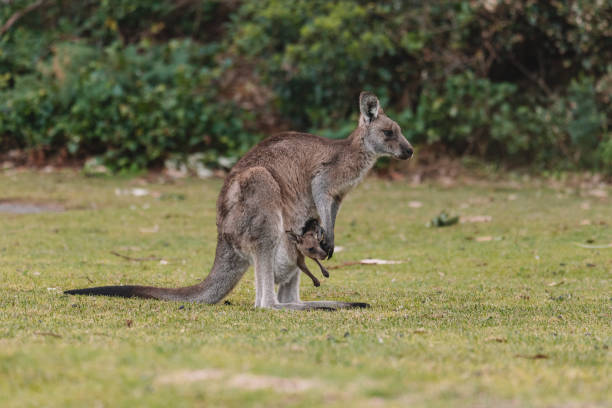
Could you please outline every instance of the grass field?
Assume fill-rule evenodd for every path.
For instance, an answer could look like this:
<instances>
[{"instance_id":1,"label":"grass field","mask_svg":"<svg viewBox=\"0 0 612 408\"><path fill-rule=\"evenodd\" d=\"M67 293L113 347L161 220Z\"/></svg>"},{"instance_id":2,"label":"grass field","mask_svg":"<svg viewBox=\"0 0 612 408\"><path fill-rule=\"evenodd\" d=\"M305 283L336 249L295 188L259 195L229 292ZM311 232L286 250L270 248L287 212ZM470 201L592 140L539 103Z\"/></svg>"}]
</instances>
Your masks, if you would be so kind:
<instances>
[{"instance_id":1,"label":"grass field","mask_svg":"<svg viewBox=\"0 0 612 408\"><path fill-rule=\"evenodd\" d=\"M369 258L406 261L396 265L357 265L334 270L318 289L302 277L302 298L368 301L372 309L329 312L295 312L254 310L253 270L249 271L224 304L214 306L131 299L62 296L64 289L107 284L190 285L207 275L215 249L215 201L222 180L183 180L170 184L124 179L89 179L72 172L50 173L0 172L0 198L15 202L56 203L67 211L35 214L0 214L0 405L5 407L44 406L167 407L220 406L243 407L335 406L572 407L612 407L612 248L585 248L578 245L603 246L612 243L612 191L549 187L532 182L444 186L430 183L416 186L370 178L348 196L340 212L336 230L337 251L328 266ZM491 216L491 222L467 222L444 228L426 228L426 222L444 209L466 216ZM131 196L132 188L146 189L149 195ZM135 261L113 255L111 251L131 257L156 259Z\"/></svg>"}]
</instances>

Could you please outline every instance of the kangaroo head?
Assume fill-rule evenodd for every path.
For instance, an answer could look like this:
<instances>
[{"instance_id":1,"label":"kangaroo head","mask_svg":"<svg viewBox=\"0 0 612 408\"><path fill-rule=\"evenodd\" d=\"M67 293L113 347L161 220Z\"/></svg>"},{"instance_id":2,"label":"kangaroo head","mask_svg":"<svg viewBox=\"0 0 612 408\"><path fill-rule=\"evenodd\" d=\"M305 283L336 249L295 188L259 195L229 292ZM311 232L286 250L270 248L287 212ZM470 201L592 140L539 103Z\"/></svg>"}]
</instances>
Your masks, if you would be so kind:
<instances>
[{"instance_id":1,"label":"kangaroo head","mask_svg":"<svg viewBox=\"0 0 612 408\"><path fill-rule=\"evenodd\" d=\"M296 245L296 248L305 256L316 259L323 260L327 258L327 252L320 247L322 235L317 229L307 231L300 236L292 231L286 231L291 242Z\"/></svg>"},{"instance_id":2,"label":"kangaroo head","mask_svg":"<svg viewBox=\"0 0 612 408\"><path fill-rule=\"evenodd\" d=\"M360 111L359 126L362 130L364 145L367 150L377 156L390 156L398 159L405 160L409 158L413 155L413 148L403 135L399 126L397 123L385 115L376 96L368 92L362 92L359 99Z\"/></svg>"},{"instance_id":3,"label":"kangaroo head","mask_svg":"<svg viewBox=\"0 0 612 408\"><path fill-rule=\"evenodd\" d=\"M327 258L327 252L321 248L320 244L322 236L316 231L308 231L301 237L302 239L301 243L297 245L298 249L303 254L308 257L316 259L323 260Z\"/></svg>"}]
</instances>

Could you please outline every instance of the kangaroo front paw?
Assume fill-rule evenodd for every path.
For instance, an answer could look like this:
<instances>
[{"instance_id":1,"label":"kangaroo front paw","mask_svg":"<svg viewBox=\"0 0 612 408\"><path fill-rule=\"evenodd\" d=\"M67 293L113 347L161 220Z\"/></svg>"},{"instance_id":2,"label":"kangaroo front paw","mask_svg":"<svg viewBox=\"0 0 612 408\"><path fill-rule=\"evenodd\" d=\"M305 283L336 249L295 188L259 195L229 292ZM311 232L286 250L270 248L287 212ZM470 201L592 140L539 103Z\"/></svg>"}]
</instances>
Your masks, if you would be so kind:
<instances>
[{"instance_id":1,"label":"kangaroo front paw","mask_svg":"<svg viewBox=\"0 0 612 408\"><path fill-rule=\"evenodd\" d=\"M328 240L327 238L322 241L320 245L322 249L326 252L327 256L327 259L331 259L332 256L334 252L334 245L333 238L329 239Z\"/></svg>"}]
</instances>

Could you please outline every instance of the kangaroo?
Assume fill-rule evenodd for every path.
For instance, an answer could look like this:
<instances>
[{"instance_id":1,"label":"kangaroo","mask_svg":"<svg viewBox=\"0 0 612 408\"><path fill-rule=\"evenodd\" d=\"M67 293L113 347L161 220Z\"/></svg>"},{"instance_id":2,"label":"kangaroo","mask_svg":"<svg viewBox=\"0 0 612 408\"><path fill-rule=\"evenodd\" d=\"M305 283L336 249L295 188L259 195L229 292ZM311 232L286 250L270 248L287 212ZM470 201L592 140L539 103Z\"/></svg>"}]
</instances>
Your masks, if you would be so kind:
<instances>
[{"instance_id":1,"label":"kangaroo","mask_svg":"<svg viewBox=\"0 0 612 408\"><path fill-rule=\"evenodd\" d=\"M309 220L304 227L302 235L298 235L292 231L287 231L290 241L294 243L297 251L296 258L296 263L299 269L311 278L315 287L320 287L320 281L310 272L305 263L305 256L314 260L318 265L322 273L325 277L329 277L329 273L318 260L323 260L327 258L327 252L320 246L323 236L323 232L316 220Z\"/></svg>"},{"instance_id":2,"label":"kangaroo","mask_svg":"<svg viewBox=\"0 0 612 408\"><path fill-rule=\"evenodd\" d=\"M211 271L203 281L195 285L181 288L162 288L146 286L110 286L71 290L64 293L148 298L216 304L232 291L252 263L255 271L255 307L260 308L302 310L370 307L367 303L332 301L302 301L299 296L299 269L292 254L293 246L285 231L296 231L311 218L318 220L324 232L321 245L331 259L334 247L334 227L337 214L345 195L360 182L379 157L384 156L405 160L413 156L413 148L403 135L398 124L385 115L376 96L367 92L361 92L359 99L360 114L357 127L346 139L332 140L310 134L294 132L281 133L270 137L257 144L236 163L226 178L218 198L216 223L218 232L216 252Z\"/></svg>"}]
</instances>

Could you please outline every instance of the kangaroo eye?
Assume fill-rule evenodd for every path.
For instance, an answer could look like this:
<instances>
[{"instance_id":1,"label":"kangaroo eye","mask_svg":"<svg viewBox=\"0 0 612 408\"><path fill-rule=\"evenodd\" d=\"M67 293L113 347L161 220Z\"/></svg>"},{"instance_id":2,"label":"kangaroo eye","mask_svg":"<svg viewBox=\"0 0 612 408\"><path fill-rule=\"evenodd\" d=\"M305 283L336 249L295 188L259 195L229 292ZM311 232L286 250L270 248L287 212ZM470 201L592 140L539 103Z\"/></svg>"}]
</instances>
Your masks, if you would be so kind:
<instances>
[{"instance_id":1,"label":"kangaroo eye","mask_svg":"<svg viewBox=\"0 0 612 408\"><path fill-rule=\"evenodd\" d=\"M314 247L310 247L308 250L312 252L314 251Z\"/></svg>"},{"instance_id":2,"label":"kangaroo eye","mask_svg":"<svg viewBox=\"0 0 612 408\"><path fill-rule=\"evenodd\" d=\"M383 130L383 133L386 138L390 138L393 137L394 132L392 131L394 130Z\"/></svg>"}]
</instances>

